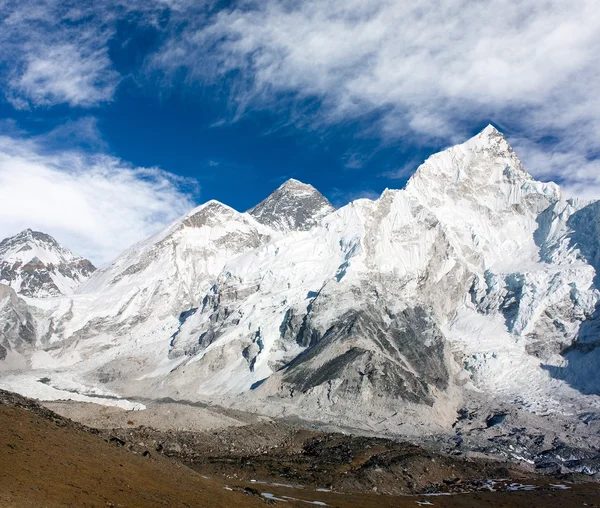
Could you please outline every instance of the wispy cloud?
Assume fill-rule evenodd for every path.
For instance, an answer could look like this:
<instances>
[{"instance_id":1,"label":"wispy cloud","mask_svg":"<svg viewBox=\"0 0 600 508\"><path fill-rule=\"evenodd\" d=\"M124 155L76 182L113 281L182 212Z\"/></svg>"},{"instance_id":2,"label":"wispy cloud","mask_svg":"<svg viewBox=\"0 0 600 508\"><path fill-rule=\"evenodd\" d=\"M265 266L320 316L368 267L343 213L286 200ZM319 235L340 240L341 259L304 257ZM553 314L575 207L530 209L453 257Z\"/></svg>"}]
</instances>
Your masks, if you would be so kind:
<instances>
[{"instance_id":1,"label":"wispy cloud","mask_svg":"<svg viewBox=\"0 0 600 508\"><path fill-rule=\"evenodd\" d=\"M71 149L76 148L96 152L106 151L108 146L102 135L99 128L97 119L91 115L74 120L69 120L57 126L47 133L38 136L38 141L55 150L60 149Z\"/></svg>"},{"instance_id":2,"label":"wispy cloud","mask_svg":"<svg viewBox=\"0 0 600 508\"><path fill-rule=\"evenodd\" d=\"M381 173L381 176L387 178L391 180L403 180L407 179L415 172L417 168L423 161L416 158L412 158L406 162L401 166L391 170Z\"/></svg>"},{"instance_id":3,"label":"wispy cloud","mask_svg":"<svg viewBox=\"0 0 600 508\"><path fill-rule=\"evenodd\" d=\"M109 57L107 43L115 31L111 23L106 23L106 17L113 13L92 9L88 5L77 2L50 0L27 0L4 6L0 20L0 60L5 71L3 75L6 98L17 108L21 109L65 103L71 106L89 107L111 100L120 78Z\"/></svg>"},{"instance_id":4,"label":"wispy cloud","mask_svg":"<svg viewBox=\"0 0 600 508\"><path fill-rule=\"evenodd\" d=\"M369 155L353 151L346 154L344 164L344 168L354 170L363 168L364 164L369 159Z\"/></svg>"},{"instance_id":5,"label":"wispy cloud","mask_svg":"<svg viewBox=\"0 0 600 508\"><path fill-rule=\"evenodd\" d=\"M100 265L107 263L129 245L150 235L182 214L193 206L191 194L198 191L195 182L183 179L157 168L144 168L134 167L117 158L105 155L90 155L75 151L49 152L44 145L44 140L5 135L0 137L0 237L9 236L29 227L49 233L77 253L88 257Z\"/></svg>"},{"instance_id":6,"label":"wispy cloud","mask_svg":"<svg viewBox=\"0 0 600 508\"><path fill-rule=\"evenodd\" d=\"M73 106L89 107L111 100L120 77L111 67L111 63L106 50L87 50L72 44L67 44L43 49L26 56L23 72L10 79L8 83L13 93L8 97L16 108L27 107L26 99L36 106L46 106L61 103L67 103Z\"/></svg>"},{"instance_id":7,"label":"wispy cloud","mask_svg":"<svg viewBox=\"0 0 600 508\"><path fill-rule=\"evenodd\" d=\"M518 0L492 0L485 2L462 0L399 2L392 0L329 0L239 1L234 8L221 11L207 26L194 27L192 23L175 38L170 39L153 63L170 71L185 68L192 79L221 80L230 83L237 116L246 109L279 107L292 96L297 102L318 99L321 107L312 109L312 122L325 125L369 118L379 136L424 144L454 143L462 140L477 126L492 121L554 153L550 161L524 157L532 173L560 179L573 189L583 183L580 170L567 174L557 161L571 157L582 159L582 167L591 165L600 147L600 95L596 84L600 81L600 19L596 0L525 2ZM565 141L548 147L543 141L548 135Z\"/></svg>"},{"instance_id":8,"label":"wispy cloud","mask_svg":"<svg viewBox=\"0 0 600 508\"><path fill-rule=\"evenodd\" d=\"M191 15L196 21L212 0L194 2L189 0L96 0L92 2L82 2L78 0L23 0L16 2L0 2L0 78L3 82L6 99L19 109L67 104L74 107L94 107L112 100L116 89L122 78L110 58L109 45L117 32L117 26L120 21L127 21L133 27L153 27L162 32L167 39L172 26L181 23ZM162 26L159 20L166 12L174 22Z\"/></svg>"}]
</instances>

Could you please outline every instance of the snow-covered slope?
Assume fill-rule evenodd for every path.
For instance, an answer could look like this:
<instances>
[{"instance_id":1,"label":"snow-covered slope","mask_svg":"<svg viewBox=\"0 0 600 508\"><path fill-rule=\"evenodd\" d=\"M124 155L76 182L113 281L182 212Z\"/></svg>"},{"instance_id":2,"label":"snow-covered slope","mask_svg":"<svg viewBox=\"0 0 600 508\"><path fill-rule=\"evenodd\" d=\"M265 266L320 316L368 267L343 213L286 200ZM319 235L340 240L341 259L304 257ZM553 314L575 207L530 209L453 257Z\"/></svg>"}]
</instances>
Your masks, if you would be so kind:
<instances>
[{"instance_id":1,"label":"snow-covered slope","mask_svg":"<svg viewBox=\"0 0 600 508\"><path fill-rule=\"evenodd\" d=\"M61 294L69 294L91 275L95 268L90 261L74 255L49 235L27 229L12 237L4 239L0 244L0 283L8 285L20 294L29 297L38 297L55 296Z\"/></svg>"},{"instance_id":2,"label":"snow-covered slope","mask_svg":"<svg viewBox=\"0 0 600 508\"><path fill-rule=\"evenodd\" d=\"M209 399L277 414L292 414L369 429L408 432L447 429L456 421L458 409L482 392L491 404L510 404L533 412L582 411L598 406L600 375L598 370L599 332L600 204L563 199L556 184L537 182L528 174L503 136L491 125L471 140L429 157L402 190L387 190L376 200L359 199L336 211L313 187L291 180L246 214L214 201L198 207L157 235L131 248L106 269L97 272L71 296L29 303L36 322L30 365L61 387L101 387L125 395L149 394L187 399Z\"/></svg>"}]
</instances>

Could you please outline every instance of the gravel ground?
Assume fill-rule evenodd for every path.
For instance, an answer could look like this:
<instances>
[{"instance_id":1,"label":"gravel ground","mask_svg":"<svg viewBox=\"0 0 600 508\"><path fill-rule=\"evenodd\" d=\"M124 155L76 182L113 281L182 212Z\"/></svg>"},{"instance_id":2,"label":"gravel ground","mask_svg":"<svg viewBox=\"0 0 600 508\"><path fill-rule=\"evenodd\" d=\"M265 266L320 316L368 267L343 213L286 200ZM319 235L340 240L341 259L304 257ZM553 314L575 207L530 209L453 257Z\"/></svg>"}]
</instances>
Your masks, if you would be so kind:
<instances>
[{"instance_id":1,"label":"gravel ground","mask_svg":"<svg viewBox=\"0 0 600 508\"><path fill-rule=\"evenodd\" d=\"M170 430L196 432L242 426L263 421L269 421L269 418L218 407L210 407L200 404L184 404L173 402L144 402L147 408L140 411L130 411L119 408L84 402L62 401L58 402L43 402L45 407L65 417L91 427L102 429L123 428L144 426L163 431Z\"/></svg>"}]
</instances>

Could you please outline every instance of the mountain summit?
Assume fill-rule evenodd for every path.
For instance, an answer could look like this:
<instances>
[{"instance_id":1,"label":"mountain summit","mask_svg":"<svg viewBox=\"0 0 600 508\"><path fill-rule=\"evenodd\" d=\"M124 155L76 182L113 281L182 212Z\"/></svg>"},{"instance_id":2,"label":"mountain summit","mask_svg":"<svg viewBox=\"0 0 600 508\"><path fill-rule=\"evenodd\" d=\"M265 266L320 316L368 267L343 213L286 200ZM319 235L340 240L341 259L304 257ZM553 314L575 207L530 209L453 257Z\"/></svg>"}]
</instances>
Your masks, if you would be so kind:
<instances>
[{"instance_id":1,"label":"mountain summit","mask_svg":"<svg viewBox=\"0 0 600 508\"><path fill-rule=\"evenodd\" d=\"M312 186L290 178L267 198L247 212L259 222L276 230L284 232L294 230L301 231L308 230L319 223L322 218L335 210L329 201L317 190Z\"/></svg>"},{"instance_id":2,"label":"mountain summit","mask_svg":"<svg viewBox=\"0 0 600 508\"><path fill-rule=\"evenodd\" d=\"M95 271L95 267L89 260L76 256L49 235L29 229L27 229L14 236L4 239L0 244L0 282L11 287L19 294L29 297L42 297L69 294Z\"/></svg>"}]
</instances>

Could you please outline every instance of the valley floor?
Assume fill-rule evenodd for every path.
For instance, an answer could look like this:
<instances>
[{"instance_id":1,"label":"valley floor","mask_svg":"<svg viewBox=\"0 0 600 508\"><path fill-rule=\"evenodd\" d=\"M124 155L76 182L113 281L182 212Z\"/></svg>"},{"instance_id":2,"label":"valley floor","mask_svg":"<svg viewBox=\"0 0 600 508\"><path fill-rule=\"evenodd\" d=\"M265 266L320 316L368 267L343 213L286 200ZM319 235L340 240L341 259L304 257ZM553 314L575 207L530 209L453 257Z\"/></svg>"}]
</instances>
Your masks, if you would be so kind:
<instances>
[{"instance_id":1,"label":"valley floor","mask_svg":"<svg viewBox=\"0 0 600 508\"><path fill-rule=\"evenodd\" d=\"M593 483L579 483L577 477L557 478L541 477L512 465L493 461L444 455L410 444L375 438L352 436L306 428L254 415L200 405L195 408L164 402L143 411L129 411L88 404L61 402L47 403L53 411L19 395L0 391L0 506L49 506L148 507L159 506L222 507L263 506L275 503L283 506L392 507L436 506L441 507L551 507L600 506L600 485ZM77 423L57 413L66 415L85 424Z\"/></svg>"}]
</instances>

